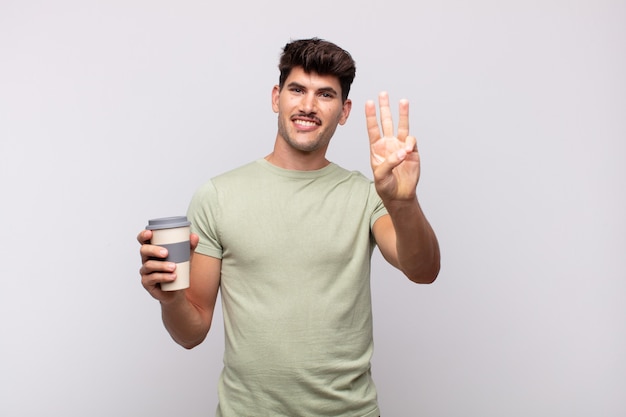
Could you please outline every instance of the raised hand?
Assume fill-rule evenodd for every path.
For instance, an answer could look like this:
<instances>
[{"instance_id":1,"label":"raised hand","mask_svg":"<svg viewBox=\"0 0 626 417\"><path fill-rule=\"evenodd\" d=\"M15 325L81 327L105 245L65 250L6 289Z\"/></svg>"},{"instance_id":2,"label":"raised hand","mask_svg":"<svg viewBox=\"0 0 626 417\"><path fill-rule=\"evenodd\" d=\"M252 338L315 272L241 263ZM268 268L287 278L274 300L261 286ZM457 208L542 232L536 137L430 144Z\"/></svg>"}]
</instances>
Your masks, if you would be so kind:
<instances>
[{"instance_id":1,"label":"raised hand","mask_svg":"<svg viewBox=\"0 0 626 417\"><path fill-rule=\"evenodd\" d=\"M420 174L420 160L415 137L409 135L409 104L407 100L399 100L399 120L397 132L394 136L394 129L389 102L389 98L387 92L380 92L379 97L380 119L380 128L377 118L376 106L373 100L367 100L365 107L367 129L370 143L370 157L376 190L384 202L411 200L416 199L416 189Z\"/></svg>"}]
</instances>

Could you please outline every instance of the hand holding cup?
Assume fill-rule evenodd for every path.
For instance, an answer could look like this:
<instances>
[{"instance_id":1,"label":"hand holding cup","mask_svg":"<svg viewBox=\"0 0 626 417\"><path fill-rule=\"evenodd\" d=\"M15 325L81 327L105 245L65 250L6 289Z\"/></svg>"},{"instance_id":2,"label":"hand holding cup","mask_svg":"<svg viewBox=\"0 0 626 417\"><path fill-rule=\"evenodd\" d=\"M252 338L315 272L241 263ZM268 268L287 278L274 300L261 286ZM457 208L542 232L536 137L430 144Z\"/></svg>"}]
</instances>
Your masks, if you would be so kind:
<instances>
[{"instance_id":1,"label":"hand holding cup","mask_svg":"<svg viewBox=\"0 0 626 417\"><path fill-rule=\"evenodd\" d=\"M139 233L137 239L141 245L142 266L140 272L142 279L142 284L153 297L162 301L174 295L165 293L174 292L189 287L189 271L191 251L197 246L198 236L190 233L190 223L185 216L150 219L145 230Z\"/></svg>"}]
</instances>

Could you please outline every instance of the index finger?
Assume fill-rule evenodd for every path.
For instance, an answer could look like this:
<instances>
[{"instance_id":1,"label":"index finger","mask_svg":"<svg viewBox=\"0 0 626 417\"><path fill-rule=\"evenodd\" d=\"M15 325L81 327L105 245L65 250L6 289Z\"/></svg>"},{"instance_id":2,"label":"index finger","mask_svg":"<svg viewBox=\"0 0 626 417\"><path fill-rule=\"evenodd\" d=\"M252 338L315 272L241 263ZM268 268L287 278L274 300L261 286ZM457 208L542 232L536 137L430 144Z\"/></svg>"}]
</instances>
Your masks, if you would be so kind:
<instances>
[{"instance_id":1,"label":"index finger","mask_svg":"<svg viewBox=\"0 0 626 417\"><path fill-rule=\"evenodd\" d=\"M142 258L142 263L150 259L166 258L168 254L167 249L156 245L151 245L150 241L152 237L153 233L152 231L147 229L142 231L138 234L137 239L141 245L140 250L140 254Z\"/></svg>"},{"instance_id":2,"label":"index finger","mask_svg":"<svg viewBox=\"0 0 626 417\"><path fill-rule=\"evenodd\" d=\"M381 136L380 133L377 119L375 103L371 100L368 100L365 105L366 121L366 125L370 143L374 143L379 140Z\"/></svg>"},{"instance_id":3,"label":"index finger","mask_svg":"<svg viewBox=\"0 0 626 417\"><path fill-rule=\"evenodd\" d=\"M152 236L152 231L150 230L145 229L140 232L137 236L137 240L141 245L149 243Z\"/></svg>"}]
</instances>

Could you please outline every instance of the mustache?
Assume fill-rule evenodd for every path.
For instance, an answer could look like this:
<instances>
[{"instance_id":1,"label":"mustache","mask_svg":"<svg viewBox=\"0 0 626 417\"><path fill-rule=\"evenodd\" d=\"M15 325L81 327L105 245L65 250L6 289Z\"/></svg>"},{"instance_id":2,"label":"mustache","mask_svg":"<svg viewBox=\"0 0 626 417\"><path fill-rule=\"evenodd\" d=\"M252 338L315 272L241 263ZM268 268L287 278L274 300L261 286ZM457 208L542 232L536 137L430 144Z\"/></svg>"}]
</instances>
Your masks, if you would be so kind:
<instances>
[{"instance_id":1,"label":"mustache","mask_svg":"<svg viewBox=\"0 0 626 417\"><path fill-rule=\"evenodd\" d=\"M296 115L292 116L292 120L299 118L307 119L313 121L318 124L322 123L320 119L316 116L316 113L303 113L301 112Z\"/></svg>"}]
</instances>

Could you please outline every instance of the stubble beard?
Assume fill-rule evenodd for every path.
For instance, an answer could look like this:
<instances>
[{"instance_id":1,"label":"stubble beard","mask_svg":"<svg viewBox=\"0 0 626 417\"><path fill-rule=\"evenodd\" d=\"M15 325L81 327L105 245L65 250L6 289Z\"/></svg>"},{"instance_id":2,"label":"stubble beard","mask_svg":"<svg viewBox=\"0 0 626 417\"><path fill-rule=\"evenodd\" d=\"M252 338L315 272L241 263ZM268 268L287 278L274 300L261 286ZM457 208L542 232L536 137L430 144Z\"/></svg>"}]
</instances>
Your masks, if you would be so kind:
<instances>
[{"instance_id":1,"label":"stubble beard","mask_svg":"<svg viewBox=\"0 0 626 417\"><path fill-rule=\"evenodd\" d=\"M334 132L329 132L324 129L316 133L314 139L303 143L295 140L295 136L299 133L292 128L291 129L286 126L284 120L279 117L278 120L278 130L279 134L290 147L301 152L313 152L318 150L327 146ZM291 123L290 119L288 122Z\"/></svg>"}]
</instances>

